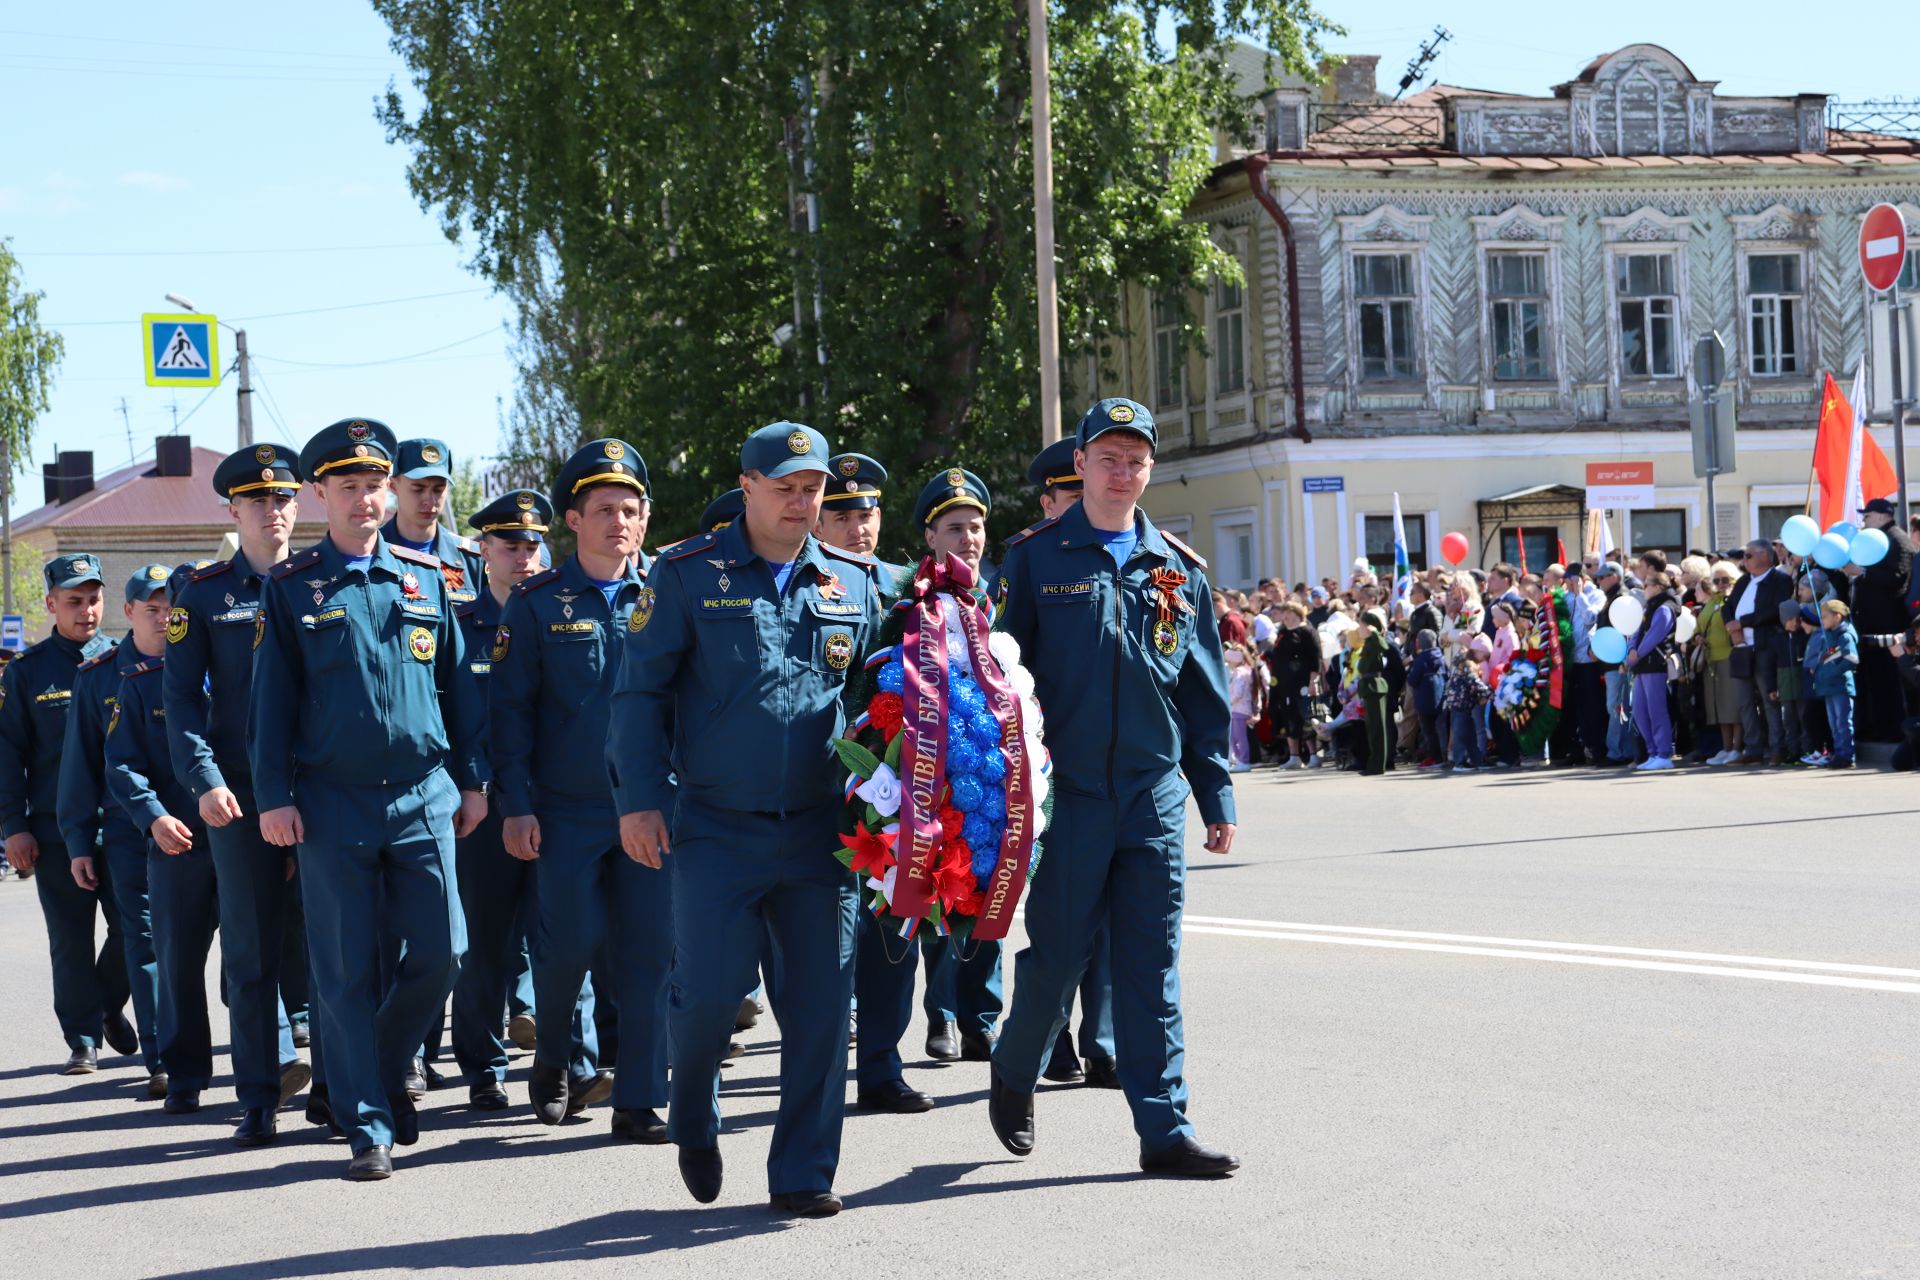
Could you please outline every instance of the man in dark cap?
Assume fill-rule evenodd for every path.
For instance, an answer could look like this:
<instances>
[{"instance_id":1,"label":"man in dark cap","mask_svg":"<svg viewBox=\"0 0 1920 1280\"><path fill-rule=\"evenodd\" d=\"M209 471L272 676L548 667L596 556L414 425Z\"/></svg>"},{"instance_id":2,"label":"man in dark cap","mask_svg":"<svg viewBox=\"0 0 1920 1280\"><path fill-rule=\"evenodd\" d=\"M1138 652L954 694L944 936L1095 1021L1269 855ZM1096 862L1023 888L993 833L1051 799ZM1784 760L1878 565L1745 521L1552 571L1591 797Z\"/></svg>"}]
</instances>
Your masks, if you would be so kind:
<instances>
[{"instance_id":1,"label":"man in dark cap","mask_svg":"<svg viewBox=\"0 0 1920 1280\"><path fill-rule=\"evenodd\" d=\"M98 1047L104 1042L123 1054L135 1052L139 1042L123 1011L129 992L120 917L108 892L84 890L72 874L57 818L58 774L76 671L83 662L113 650L112 642L98 633L103 611L101 566L97 555L83 552L57 556L45 563L46 608L53 621L53 632L12 661L0 675L0 829L8 862L19 874L37 872L37 893L49 935L55 1014L71 1053L62 1072L79 1075L97 1070ZM96 911L105 916L107 937L97 953L94 944Z\"/></svg>"},{"instance_id":2,"label":"man in dark cap","mask_svg":"<svg viewBox=\"0 0 1920 1280\"><path fill-rule=\"evenodd\" d=\"M483 565L478 544L453 532L442 524L452 478L453 454L443 441L426 437L398 442L392 484L395 499L392 518L381 532L388 542L438 557L449 598L458 606L473 601L479 594Z\"/></svg>"},{"instance_id":3,"label":"man in dark cap","mask_svg":"<svg viewBox=\"0 0 1920 1280\"><path fill-rule=\"evenodd\" d=\"M1850 620L1861 636L1903 635L1910 623L1909 599L1914 547L1906 532L1898 526L1895 504L1885 497L1868 500L1860 510L1862 528L1879 530L1888 539L1889 549L1880 561L1864 568L1850 561L1843 570L1852 579ZM1900 725L1905 716L1905 687L1899 675L1898 664L1890 649L1878 644L1860 645L1859 690L1856 699L1856 737L1868 741L1897 741L1901 738Z\"/></svg>"},{"instance_id":4,"label":"man in dark cap","mask_svg":"<svg viewBox=\"0 0 1920 1280\"><path fill-rule=\"evenodd\" d=\"M322 429L299 458L327 515L327 537L273 569L258 622L249 735L262 836L279 849L299 846L316 989L326 1037L326 1074L332 1112L353 1148L349 1179L376 1180L391 1176L391 1145L417 1142L417 1118L404 1084L410 1061L451 991L466 938L455 886L454 842L485 818L488 776L482 740L484 713L437 558L380 538L396 442L389 428L367 419L348 419ZM396 941L403 959L384 981L381 950Z\"/></svg>"},{"instance_id":5,"label":"man in dark cap","mask_svg":"<svg viewBox=\"0 0 1920 1280\"><path fill-rule=\"evenodd\" d=\"M235 1089L244 1113L233 1139L242 1147L264 1146L277 1136L276 1109L297 1094L303 1071L280 1010L289 967L303 958L307 947L297 879L290 879L292 855L267 843L260 830L247 742L255 634L268 573L288 557L302 479L296 455L282 446L263 444L236 451L216 467L212 484L234 522L238 545L233 557L192 570L175 594L166 629L166 659L160 679L170 738L172 771L194 800L215 871ZM317 1119L326 1118L324 1090L318 1085L310 1102Z\"/></svg>"},{"instance_id":6,"label":"man in dark cap","mask_svg":"<svg viewBox=\"0 0 1920 1280\"><path fill-rule=\"evenodd\" d=\"M874 558L877 570L877 581L883 593L891 596L897 590L897 580L907 567L878 560L878 545L882 527L882 488L889 478L886 469L876 460L864 454L845 453L828 460L832 473L822 500L822 512L816 535L826 544L857 555Z\"/></svg>"},{"instance_id":7,"label":"man in dark cap","mask_svg":"<svg viewBox=\"0 0 1920 1280\"><path fill-rule=\"evenodd\" d=\"M745 511L738 523L680 544L657 562L632 617L606 748L627 855L648 867L670 866L675 939L670 1014L674 1061L669 1129L685 1184L701 1204L715 1200L721 1189L719 1065L764 952L774 961L768 988L782 1030L780 1103L767 1167L772 1204L778 1212L822 1217L842 1207L832 1192L842 1129L855 910L855 881L829 852L837 842L839 765L831 744L845 726L841 696L847 669L868 647L881 615L868 558L824 546L815 536L831 451L819 431L784 421L754 431L740 451Z\"/></svg>"},{"instance_id":8,"label":"man in dark cap","mask_svg":"<svg viewBox=\"0 0 1920 1280\"><path fill-rule=\"evenodd\" d=\"M532 952L537 1007L549 1014L540 1023L527 1093L537 1119L552 1126L610 1091L597 1062L599 1040L589 1018L579 1039L556 1011L574 1008L599 957L604 956L594 994L617 1010L621 1068L611 1080L614 1137L645 1143L665 1143L668 1054L666 1031L667 976L675 947L668 882L624 856L609 773L588 751L606 749L609 709L633 620L652 608L644 571L635 568L648 480L645 463L629 443L603 438L580 447L560 469L551 498L577 540L575 553L564 562L519 584L505 605L491 653L489 754L498 784L506 852L533 867L538 886Z\"/></svg>"}]
</instances>

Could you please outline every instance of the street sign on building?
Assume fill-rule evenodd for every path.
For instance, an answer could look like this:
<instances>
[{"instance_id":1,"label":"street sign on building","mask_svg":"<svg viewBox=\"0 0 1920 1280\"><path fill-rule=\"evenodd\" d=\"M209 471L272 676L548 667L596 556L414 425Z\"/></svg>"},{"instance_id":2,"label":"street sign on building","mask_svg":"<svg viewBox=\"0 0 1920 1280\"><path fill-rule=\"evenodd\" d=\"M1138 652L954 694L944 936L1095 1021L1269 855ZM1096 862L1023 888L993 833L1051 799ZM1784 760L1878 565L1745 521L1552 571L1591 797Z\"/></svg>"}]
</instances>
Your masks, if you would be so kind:
<instances>
[{"instance_id":1,"label":"street sign on building","mask_svg":"<svg viewBox=\"0 0 1920 1280\"><path fill-rule=\"evenodd\" d=\"M149 314L142 315L143 354L146 384L152 386L195 387L217 387L221 379L216 316L200 313L178 314Z\"/></svg>"},{"instance_id":2,"label":"street sign on building","mask_svg":"<svg viewBox=\"0 0 1920 1280\"><path fill-rule=\"evenodd\" d=\"M1905 222L1900 210L1891 204L1881 203L1874 205L1862 222L1859 244L1861 267L1868 286L1878 292L1885 292L1894 286L1904 266L1907 245Z\"/></svg>"},{"instance_id":3,"label":"street sign on building","mask_svg":"<svg viewBox=\"0 0 1920 1280\"><path fill-rule=\"evenodd\" d=\"M1586 467L1587 506L1591 510L1626 510L1651 508L1655 506L1654 465L1651 461L1590 463Z\"/></svg>"},{"instance_id":4,"label":"street sign on building","mask_svg":"<svg viewBox=\"0 0 1920 1280\"><path fill-rule=\"evenodd\" d=\"M1319 477L1309 476L1303 478L1303 490L1306 494L1327 493L1340 493L1344 491L1344 476L1325 476Z\"/></svg>"},{"instance_id":5,"label":"street sign on building","mask_svg":"<svg viewBox=\"0 0 1920 1280\"><path fill-rule=\"evenodd\" d=\"M26 647L24 619L21 615L6 614L0 616L0 648L18 653Z\"/></svg>"}]
</instances>

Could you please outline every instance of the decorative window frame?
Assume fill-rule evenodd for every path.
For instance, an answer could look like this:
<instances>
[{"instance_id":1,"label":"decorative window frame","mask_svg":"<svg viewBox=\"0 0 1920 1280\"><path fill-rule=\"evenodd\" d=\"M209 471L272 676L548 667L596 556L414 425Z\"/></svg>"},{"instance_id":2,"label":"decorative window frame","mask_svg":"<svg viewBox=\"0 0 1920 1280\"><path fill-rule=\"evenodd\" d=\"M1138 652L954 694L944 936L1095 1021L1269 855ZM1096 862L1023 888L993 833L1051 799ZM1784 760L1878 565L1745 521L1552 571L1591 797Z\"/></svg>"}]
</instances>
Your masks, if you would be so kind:
<instances>
[{"instance_id":1,"label":"decorative window frame","mask_svg":"<svg viewBox=\"0 0 1920 1280\"><path fill-rule=\"evenodd\" d=\"M1163 297L1176 302L1174 325L1177 329L1179 322L1178 302L1179 288L1164 290L1149 286L1145 290L1146 295L1148 379L1145 389L1147 400L1158 423L1162 416L1179 415L1181 433L1185 432L1186 415L1190 397L1191 353L1182 342L1175 359L1179 369L1179 383L1176 399L1170 404L1161 404L1159 395L1162 360L1160 350L1160 334L1163 327L1158 314L1160 301Z\"/></svg>"},{"instance_id":2,"label":"decorative window frame","mask_svg":"<svg viewBox=\"0 0 1920 1280\"><path fill-rule=\"evenodd\" d=\"M1681 384L1691 376L1690 344L1684 339L1692 316L1688 245L1693 229L1693 219L1685 215L1669 215L1647 205L1626 215L1599 218L1604 248L1608 313L1609 383L1618 408L1618 394L1623 386L1645 387ZM1676 372L1672 375L1629 377L1624 370L1617 271L1617 258L1648 253L1668 253L1675 261L1676 314L1675 319Z\"/></svg>"},{"instance_id":3,"label":"decorative window frame","mask_svg":"<svg viewBox=\"0 0 1920 1280\"><path fill-rule=\"evenodd\" d=\"M1213 563L1220 576L1209 575L1210 585L1240 590L1248 590L1260 580L1265 559L1264 526L1260 510L1253 506L1240 506L1212 511L1209 516L1213 540ZM1251 564L1243 566L1246 572L1245 581L1226 581L1223 571L1227 561L1226 536L1230 530L1247 530Z\"/></svg>"},{"instance_id":4,"label":"decorative window frame","mask_svg":"<svg viewBox=\"0 0 1920 1280\"><path fill-rule=\"evenodd\" d=\"M1499 214L1470 216L1476 238L1476 273L1480 293L1481 357L1481 382L1490 410L1494 389L1537 389L1555 387L1563 397L1571 394L1564 348L1565 337L1560 312L1563 297L1560 248L1566 217L1541 215L1526 206L1516 206ZM1489 254L1507 252L1536 252L1544 254L1546 349L1550 365L1548 377L1535 380L1498 380L1494 377L1493 320Z\"/></svg>"},{"instance_id":5,"label":"decorative window frame","mask_svg":"<svg viewBox=\"0 0 1920 1280\"><path fill-rule=\"evenodd\" d=\"M1241 316L1241 365L1243 372L1241 387L1236 391L1221 393L1217 390L1217 281L1209 283L1204 310L1208 348L1204 371L1209 441L1252 435L1256 429L1252 407L1255 384L1255 341L1259 318L1255 305L1254 286L1256 279L1249 256L1249 228L1237 227L1216 232L1216 245L1239 262L1243 273ZM1237 408L1245 410L1243 421L1223 429L1216 426L1220 413Z\"/></svg>"},{"instance_id":6,"label":"decorative window frame","mask_svg":"<svg viewBox=\"0 0 1920 1280\"><path fill-rule=\"evenodd\" d=\"M1431 299L1426 248L1434 219L1433 215L1410 213L1392 205L1383 205L1363 215L1343 215L1336 218L1342 241L1340 265L1348 357L1346 375L1350 392L1427 392L1428 338ZM1354 262L1357 257L1381 253L1407 254L1411 259L1410 282L1414 291L1412 369L1404 378L1363 380L1359 317L1360 301L1355 285Z\"/></svg>"},{"instance_id":7,"label":"decorative window frame","mask_svg":"<svg viewBox=\"0 0 1920 1280\"><path fill-rule=\"evenodd\" d=\"M1738 374L1742 396L1753 381L1773 388L1813 379L1819 366L1818 327L1813 318L1817 306L1814 250L1818 244L1813 217L1777 203L1754 215L1730 215L1735 244ZM1752 370L1749 258L1755 255L1796 256L1800 261L1801 305L1794 335L1800 368L1794 373L1759 375Z\"/></svg>"}]
</instances>

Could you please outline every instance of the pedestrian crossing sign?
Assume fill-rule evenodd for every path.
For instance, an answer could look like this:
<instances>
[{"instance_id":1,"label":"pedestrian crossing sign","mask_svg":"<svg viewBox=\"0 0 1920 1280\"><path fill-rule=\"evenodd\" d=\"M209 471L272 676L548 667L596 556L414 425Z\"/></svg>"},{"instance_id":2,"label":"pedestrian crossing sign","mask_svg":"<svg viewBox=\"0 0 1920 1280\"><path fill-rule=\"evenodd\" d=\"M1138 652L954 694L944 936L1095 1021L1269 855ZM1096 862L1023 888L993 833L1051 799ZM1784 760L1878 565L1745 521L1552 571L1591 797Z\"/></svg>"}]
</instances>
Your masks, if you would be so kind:
<instances>
[{"instance_id":1,"label":"pedestrian crossing sign","mask_svg":"<svg viewBox=\"0 0 1920 1280\"><path fill-rule=\"evenodd\" d=\"M218 349L216 316L200 313L184 314L143 314L142 323L146 385L153 386L215 387L219 385L221 372Z\"/></svg>"}]
</instances>

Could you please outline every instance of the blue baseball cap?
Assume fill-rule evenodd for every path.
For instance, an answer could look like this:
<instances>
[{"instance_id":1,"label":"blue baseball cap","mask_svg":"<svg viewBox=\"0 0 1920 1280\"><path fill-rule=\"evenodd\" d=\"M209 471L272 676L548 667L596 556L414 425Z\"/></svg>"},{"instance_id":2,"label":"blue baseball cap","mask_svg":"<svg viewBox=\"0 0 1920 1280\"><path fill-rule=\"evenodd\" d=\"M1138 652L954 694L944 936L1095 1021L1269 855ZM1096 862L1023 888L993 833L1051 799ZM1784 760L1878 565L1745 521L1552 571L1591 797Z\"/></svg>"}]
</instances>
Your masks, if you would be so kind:
<instances>
[{"instance_id":1,"label":"blue baseball cap","mask_svg":"<svg viewBox=\"0 0 1920 1280\"><path fill-rule=\"evenodd\" d=\"M439 478L451 481L451 451L442 440L427 438L418 438L399 442L395 463L395 473L416 480Z\"/></svg>"},{"instance_id":2,"label":"blue baseball cap","mask_svg":"<svg viewBox=\"0 0 1920 1280\"><path fill-rule=\"evenodd\" d=\"M1080 419L1075 432L1078 448L1084 450L1100 437L1112 431L1123 431L1140 436L1157 452L1157 432L1152 414L1145 406L1129 399L1116 397L1100 400Z\"/></svg>"},{"instance_id":3,"label":"blue baseball cap","mask_svg":"<svg viewBox=\"0 0 1920 1280\"><path fill-rule=\"evenodd\" d=\"M741 449L741 468L743 472L756 472L770 480L803 471L814 471L831 476L833 472L829 463L830 449L824 436L813 428L789 421L779 421L760 428L748 436Z\"/></svg>"},{"instance_id":4,"label":"blue baseball cap","mask_svg":"<svg viewBox=\"0 0 1920 1280\"><path fill-rule=\"evenodd\" d=\"M174 567L161 563L150 563L137 568L127 582L125 589L125 601L131 603L146 600L157 592L169 591L169 578L174 574Z\"/></svg>"},{"instance_id":5,"label":"blue baseball cap","mask_svg":"<svg viewBox=\"0 0 1920 1280\"><path fill-rule=\"evenodd\" d=\"M91 582L104 584L99 558L91 553L71 553L52 558L43 566L43 572L49 591L65 589Z\"/></svg>"}]
</instances>

